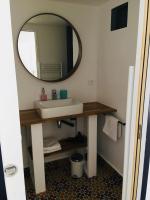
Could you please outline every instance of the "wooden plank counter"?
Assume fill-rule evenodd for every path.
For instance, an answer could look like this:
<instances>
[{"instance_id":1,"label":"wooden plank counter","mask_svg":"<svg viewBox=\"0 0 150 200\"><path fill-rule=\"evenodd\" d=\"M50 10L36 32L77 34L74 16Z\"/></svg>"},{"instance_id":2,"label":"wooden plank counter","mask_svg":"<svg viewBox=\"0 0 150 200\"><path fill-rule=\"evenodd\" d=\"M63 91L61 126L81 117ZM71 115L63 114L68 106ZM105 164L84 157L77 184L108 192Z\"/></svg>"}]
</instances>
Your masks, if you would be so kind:
<instances>
[{"instance_id":1,"label":"wooden plank counter","mask_svg":"<svg viewBox=\"0 0 150 200\"><path fill-rule=\"evenodd\" d=\"M91 115L95 115L109 113L116 112L117 110L115 109L100 103L96 102L93 102L89 103L84 103L83 106L83 113L75 115L63 116L55 118L42 119L37 112L36 109L25 110L21 110L20 113L20 122L22 126L24 125L28 125L42 123L47 122L53 120L57 120L65 118L74 117L82 117Z\"/></svg>"}]
</instances>

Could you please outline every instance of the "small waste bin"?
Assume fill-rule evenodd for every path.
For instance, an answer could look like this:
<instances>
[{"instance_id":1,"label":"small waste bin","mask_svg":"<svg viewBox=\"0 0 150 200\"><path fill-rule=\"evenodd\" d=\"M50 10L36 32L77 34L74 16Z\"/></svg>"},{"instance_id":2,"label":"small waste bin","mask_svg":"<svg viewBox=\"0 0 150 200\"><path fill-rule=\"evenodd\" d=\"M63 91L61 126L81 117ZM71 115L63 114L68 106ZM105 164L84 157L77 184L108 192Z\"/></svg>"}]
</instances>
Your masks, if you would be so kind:
<instances>
[{"instance_id":1,"label":"small waste bin","mask_svg":"<svg viewBox=\"0 0 150 200\"><path fill-rule=\"evenodd\" d=\"M78 178L82 177L83 173L83 166L84 162L83 155L79 153L76 153L72 155L71 158L71 174L73 178Z\"/></svg>"}]
</instances>

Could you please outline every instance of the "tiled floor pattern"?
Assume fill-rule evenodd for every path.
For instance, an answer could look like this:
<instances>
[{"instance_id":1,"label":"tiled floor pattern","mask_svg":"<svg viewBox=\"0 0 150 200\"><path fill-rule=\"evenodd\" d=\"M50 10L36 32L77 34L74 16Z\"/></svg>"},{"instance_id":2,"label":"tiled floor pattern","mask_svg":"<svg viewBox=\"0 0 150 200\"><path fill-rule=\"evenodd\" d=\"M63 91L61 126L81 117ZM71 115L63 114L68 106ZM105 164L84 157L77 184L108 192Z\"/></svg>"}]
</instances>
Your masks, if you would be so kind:
<instances>
[{"instance_id":1,"label":"tiled floor pattern","mask_svg":"<svg viewBox=\"0 0 150 200\"><path fill-rule=\"evenodd\" d=\"M87 178L85 174L81 179L73 179L70 174L70 164L69 160L64 159L66 160L61 160L46 164L45 169L46 167L46 181L47 191L45 194L38 196L35 195L34 188L30 178L29 173L25 175L27 195L27 200L121 200L122 181L122 177L109 166L104 160L100 159L99 158L98 165L98 173L97 177L90 179Z\"/></svg>"}]
</instances>

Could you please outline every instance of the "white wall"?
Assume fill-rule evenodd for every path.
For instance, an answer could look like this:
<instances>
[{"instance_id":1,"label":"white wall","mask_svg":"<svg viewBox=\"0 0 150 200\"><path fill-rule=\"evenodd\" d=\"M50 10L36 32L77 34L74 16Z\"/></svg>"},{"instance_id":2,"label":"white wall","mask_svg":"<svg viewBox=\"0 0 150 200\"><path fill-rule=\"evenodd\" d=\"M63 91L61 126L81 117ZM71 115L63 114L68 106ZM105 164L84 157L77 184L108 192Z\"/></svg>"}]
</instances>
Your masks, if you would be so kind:
<instances>
[{"instance_id":1,"label":"white wall","mask_svg":"<svg viewBox=\"0 0 150 200\"><path fill-rule=\"evenodd\" d=\"M66 27L63 25L55 25L41 24L27 23L23 28L23 30L28 31L32 31L36 33L37 52L38 60L40 63L45 64L52 64L63 63L65 67L67 63L67 56L66 37Z\"/></svg>"},{"instance_id":2,"label":"white wall","mask_svg":"<svg viewBox=\"0 0 150 200\"><path fill-rule=\"evenodd\" d=\"M38 47L40 64L41 63L48 63L53 64L63 63L64 66L66 66L67 62L66 37L66 28L63 26L53 26L49 27L48 25L42 25L45 26L41 29L40 27L39 30L37 33ZM45 40L42 39L46 38L45 39Z\"/></svg>"},{"instance_id":3,"label":"white wall","mask_svg":"<svg viewBox=\"0 0 150 200\"><path fill-rule=\"evenodd\" d=\"M111 9L128 1L124 0L111 0L103 5L100 10L100 16L103 20L101 30L102 37L100 41L99 67L98 78L98 97L99 101L109 105L117 109L116 115L124 122L126 118L126 111L127 89L128 73L128 69L130 65L135 65L136 44L137 38L138 13L139 0L129 0L129 5L128 23L128 27L126 28L114 31L110 31L111 15ZM99 146L99 153L107 160L122 174L123 170L124 146L124 130L122 137L115 143L106 136L104 134L100 134L101 131L99 131Z\"/></svg>"},{"instance_id":4,"label":"white wall","mask_svg":"<svg viewBox=\"0 0 150 200\"><path fill-rule=\"evenodd\" d=\"M96 78L97 70L98 45L97 42L97 25L96 20L97 16L93 7L76 5L72 4L67 4L59 2L56 3L49 0L44 0L44 2L40 0L12 0L11 3L12 13L13 35L15 47L17 47L17 39L19 32L19 30L25 21L34 15L45 12L52 12L61 15L69 20L75 27L80 35L83 47L83 55L81 63L78 69L73 76L65 81L58 83L48 83L37 80L27 73L25 69L22 66L18 58L17 49L15 49L15 54L17 79L19 98L19 103L20 109L28 109L33 108L33 101L40 99L41 88L44 87L49 97L52 89L56 88L57 89L66 88L69 92L71 97L77 98L85 102L91 101L95 101L97 98L97 76ZM70 128L66 128L64 124L63 129L58 129L55 122L49 125L45 124L43 129L44 131L44 136L48 135L53 134L58 136L58 138L67 136L70 132L74 133L74 130ZM26 143L26 136L25 129L22 130L23 140L24 162L25 167L28 165Z\"/></svg>"}]
</instances>

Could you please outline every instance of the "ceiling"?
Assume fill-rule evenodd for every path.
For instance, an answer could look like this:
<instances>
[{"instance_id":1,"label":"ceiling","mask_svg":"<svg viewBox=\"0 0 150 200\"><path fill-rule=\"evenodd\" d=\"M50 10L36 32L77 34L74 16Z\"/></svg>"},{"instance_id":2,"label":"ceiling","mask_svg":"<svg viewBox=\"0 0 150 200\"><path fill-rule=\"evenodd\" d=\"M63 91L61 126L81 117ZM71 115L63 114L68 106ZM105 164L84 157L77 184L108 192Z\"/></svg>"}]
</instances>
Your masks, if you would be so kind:
<instances>
[{"instance_id":1,"label":"ceiling","mask_svg":"<svg viewBox=\"0 0 150 200\"><path fill-rule=\"evenodd\" d=\"M109 0L53 0L51 1L60 2L65 2L75 4L92 5L95 6L97 5L100 5Z\"/></svg>"}]
</instances>

